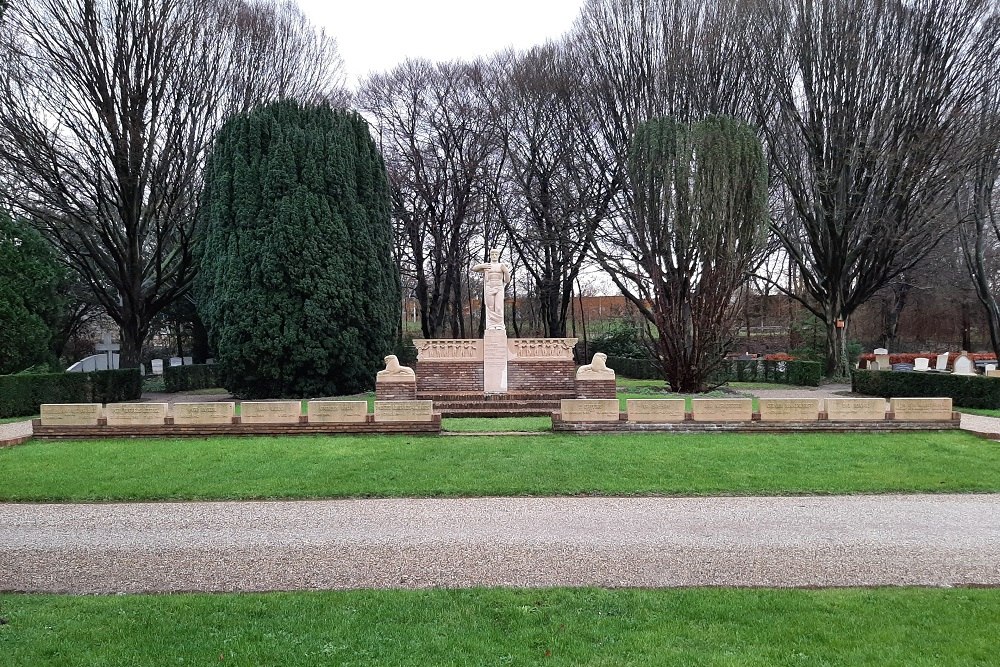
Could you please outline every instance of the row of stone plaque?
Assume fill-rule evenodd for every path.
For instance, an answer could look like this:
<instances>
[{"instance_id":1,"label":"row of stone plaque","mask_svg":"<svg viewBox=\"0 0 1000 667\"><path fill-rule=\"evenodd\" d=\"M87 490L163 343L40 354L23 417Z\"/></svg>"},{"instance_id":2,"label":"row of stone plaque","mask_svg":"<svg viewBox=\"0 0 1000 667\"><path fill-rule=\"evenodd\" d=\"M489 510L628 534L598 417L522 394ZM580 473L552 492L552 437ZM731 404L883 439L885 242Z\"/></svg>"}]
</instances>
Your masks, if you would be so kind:
<instances>
[{"instance_id":1,"label":"row of stone plaque","mask_svg":"<svg viewBox=\"0 0 1000 667\"><path fill-rule=\"evenodd\" d=\"M879 398L829 398L825 399L793 398L760 398L758 402L760 421L814 421L820 418L824 400L827 419L833 421L879 421L887 419L885 399ZM704 399L696 398L691 400L691 420L699 422L751 421L753 417L752 398L726 399ZM952 398L892 398L889 409L896 421L947 421L952 419ZM641 423L668 423L685 421L687 417L684 398L672 399L627 399L627 421ZM566 422L595 422L618 421L620 405L618 399L563 399L561 403L561 419Z\"/></svg>"},{"instance_id":2,"label":"row of stone plaque","mask_svg":"<svg viewBox=\"0 0 1000 667\"><path fill-rule=\"evenodd\" d=\"M170 416L175 424L198 425L231 424L235 415L235 402L200 402L196 403L176 403L171 406L166 403L111 403L105 407L100 404L45 404L41 406L41 426L96 426L103 417L109 426L163 425ZM369 418L367 401L312 400L307 402L307 418L309 423L365 423ZM286 424L299 423L302 415L301 401L241 402L240 421L244 424ZM432 422L433 400L413 400L409 401L375 401L374 422Z\"/></svg>"}]
</instances>

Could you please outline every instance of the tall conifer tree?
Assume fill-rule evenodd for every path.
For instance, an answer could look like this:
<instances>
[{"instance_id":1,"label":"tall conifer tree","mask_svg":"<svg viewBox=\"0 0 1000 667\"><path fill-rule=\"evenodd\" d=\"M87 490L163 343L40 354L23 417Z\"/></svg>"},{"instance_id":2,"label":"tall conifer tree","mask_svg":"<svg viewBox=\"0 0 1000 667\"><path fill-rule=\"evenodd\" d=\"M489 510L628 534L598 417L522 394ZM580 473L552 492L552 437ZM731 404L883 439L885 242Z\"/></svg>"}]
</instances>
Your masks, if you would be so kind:
<instances>
[{"instance_id":1,"label":"tall conifer tree","mask_svg":"<svg viewBox=\"0 0 1000 667\"><path fill-rule=\"evenodd\" d=\"M199 245L200 274L196 282L197 305L223 370L227 388L243 397L322 396L352 393L369 387L396 337L400 296L398 272L392 260L389 192L382 158L370 136L366 122L356 113L288 101L272 104L232 119L222 128L207 167L203 200L203 236Z\"/></svg>"}]
</instances>

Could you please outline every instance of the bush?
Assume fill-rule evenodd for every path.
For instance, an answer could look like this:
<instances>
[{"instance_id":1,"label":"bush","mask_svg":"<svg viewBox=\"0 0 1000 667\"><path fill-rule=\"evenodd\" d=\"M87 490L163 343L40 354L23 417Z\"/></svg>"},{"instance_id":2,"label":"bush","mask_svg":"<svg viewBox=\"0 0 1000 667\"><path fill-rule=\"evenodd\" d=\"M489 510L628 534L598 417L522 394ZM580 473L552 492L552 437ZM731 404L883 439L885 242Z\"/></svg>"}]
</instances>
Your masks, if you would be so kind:
<instances>
[{"instance_id":1,"label":"bush","mask_svg":"<svg viewBox=\"0 0 1000 667\"><path fill-rule=\"evenodd\" d=\"M199 365L167 366L163 369L164 389L167 393L172 393L217 387L222 386L217 366L213 365L197 364Z\"/></svg>"},{"instance_id":2,"label":"bush","mask_svg":"<svg viewBox=\"0 0 1000 667\"><path fill-rule=\"evenodd\" d=\"M12 375L0 376L0 418L35 415L39 412L39 406L44 403L103 403L133 400L141 397L141 377L137 369L124 369L86 373L57 373L26 375Z\"/></svg>"},{"instance_id":3,"label":"bush","mask_svg":"<svg viewBox=\"0 0 1000 667\"><path fill-rule=\"evenodd\" d=\"M921 372L902 372L855 370L852 374L852 392L888 398L893 397L950 397L955 407L991 409L1000 409L1000 379L982 376L971 376Z\"/></svg>"},{"instance_id":4,"label":"bush","mask_svg":"<svg viewBox=\"0 0 1000 667\"><path fill-rule=\"evenodd\" d=\"M727 360L723 362L721 376L725 381L734 382L766 382L786 384L800 386L818 386L823 375L823 366L820 362L806 361L799 361L763 360Z\"/></svg>"},{"instance_id":5,"label":"bush","mask_svg":"<svg viewBox=\"0 0 1000 667\"><path fill-rule=\"evenodd\" d=\"M639 359L609 356L607 360L607 366L615 371L617 375L633 379L655 379L662 380L663 376L662 371L656 366L654 362L648 359Z\"/></svg>"},{"instance_id":6,"label":"bush","mask_svg":"<svg viewBox=\"0 0 1000 667\"><path fill-rule=\"evenodd\" d=\"M617 318L608 321L606 330L592 338L588 343L588 352L592 355L599 352L605 353L609 357L622 358L631 360L647 358L649 353L642 341L642 332L636 324L628 319Z\"/></svg>"}]
</instances>

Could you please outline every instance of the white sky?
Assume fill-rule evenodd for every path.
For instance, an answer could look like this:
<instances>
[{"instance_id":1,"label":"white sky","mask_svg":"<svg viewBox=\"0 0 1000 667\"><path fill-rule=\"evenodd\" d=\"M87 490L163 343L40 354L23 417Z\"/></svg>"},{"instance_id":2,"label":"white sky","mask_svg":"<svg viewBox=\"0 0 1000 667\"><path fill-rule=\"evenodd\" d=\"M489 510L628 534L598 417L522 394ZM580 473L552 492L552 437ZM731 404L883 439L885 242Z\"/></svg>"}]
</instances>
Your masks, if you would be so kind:
<instances>
[{"instance_id":1,"label":"white sky","mask_svg":"<svg viewBox=\"0 0 1000 667\"><path fill-rule=\"evenodd\" d=\"M386 71L409 57L420 57L438 61L485 56L508 47L525 48L559 37L569 29L583 4L583 0L399 0L297 0L304 13L315 23L326 28L337 40L348 78L348 86L354 88L360 78L373 71Z\"/></svg>"}]
</instances>

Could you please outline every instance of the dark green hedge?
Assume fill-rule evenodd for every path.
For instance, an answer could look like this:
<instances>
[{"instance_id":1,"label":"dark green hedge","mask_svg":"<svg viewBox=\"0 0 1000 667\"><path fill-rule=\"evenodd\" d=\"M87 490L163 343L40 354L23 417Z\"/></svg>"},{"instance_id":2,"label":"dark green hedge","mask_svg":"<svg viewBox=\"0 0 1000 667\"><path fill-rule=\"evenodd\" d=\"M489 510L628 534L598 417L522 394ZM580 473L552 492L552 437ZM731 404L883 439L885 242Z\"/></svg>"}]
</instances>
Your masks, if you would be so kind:
<instances>
[{"instance_id":1,"label":"dark green hedge","mask_svg":"<svg viewBox=\"0 0 1000 667\"><path fill-rule=\"evenodd\" d=\"M172 393L218 387L222 386L216 365L200 365L168 366L164 368L164 376L165 392Z\"/></svg>"},{"instance_id":2,"label":"dark green hedge","mask_svg":"<svg viewBox=\"0 0 1000 667\"><path fill-rule=\"evenodd\" d=\"M663 379L662 373L651 360L645 359L633 359L629 358L608 356L606 362L608 367L615 371L617 375L633 379Z\"/></svg>"},{"instance_id":3,"label":"dark green hedge","mask_svg":"<svg viewBox=\"0 0 1000 667\"><path fill-rule=\"evenodd\" d=\"M727 381L744 382L768 382L802 386L818 386L822 377L823 369L822 364L818 362L802 361L776 361L756 359L757 360L727 360L723 362L722 375Z\"/></svg>"},{"instance_id":4,"label":"dark green hedge","mask_svg":"<svg viewBox=\"0 0 1000 667\"><path fill-rule=\"evenodd\" d=\"M976 375L972 376L945 374L941 373L878 371L857 370L852 373L852 392L888 398L895 397L951 397L955 407L991 409L1000 409L1000 379Z\"/></svg>"},{"instance_id":5,"label":"dark green hedge","mask_svg":"<svg viewBox=\"0 0 1000 667\"><path fill-rule=\"evenodd\" d=\"M34 415L39 412L39 406L44 403L106 403L140 399L142 392L142 381L138 369L123 369L85 373L61 373L0 376L0 418Z\"/></svg>"}]
</instances>

